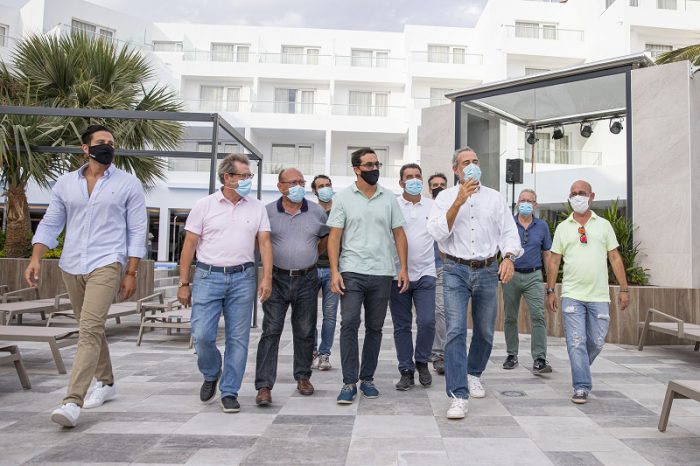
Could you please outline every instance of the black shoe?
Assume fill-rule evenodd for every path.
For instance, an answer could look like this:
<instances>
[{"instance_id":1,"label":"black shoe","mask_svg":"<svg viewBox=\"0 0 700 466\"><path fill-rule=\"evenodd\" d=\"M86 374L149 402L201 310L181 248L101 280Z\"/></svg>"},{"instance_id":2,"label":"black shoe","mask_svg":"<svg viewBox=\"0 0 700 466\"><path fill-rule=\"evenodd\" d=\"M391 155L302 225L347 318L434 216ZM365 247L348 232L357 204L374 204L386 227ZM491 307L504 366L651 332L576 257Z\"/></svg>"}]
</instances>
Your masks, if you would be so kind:
<instances>
[{"instance_id":1,"label":"black shoe","mask_svg":"<svg viewBox=\"0 0 700 466\"><path fill-rule=\"evenodd\" d=\"M205 380L201 387L200 392L200 400L203 402L207 402L211 400L215 396L217 387L218 379L212 381L207 381Z\"/></svg>"},{"instance_id":2,"label":"black shoe","mask_svg":"<svg viewBox=\"0 0 700 466\"><path fill-rule=\"evenodd\" d=\"M552 369L545 359L541 358L537 358L534 362L532 370L534 374L540 374L551 373Z\"/></svg>"},{"instance_id":3,"label":"black shoe","mask_svg":"<svg viewBox=\"0 0 700 466\"><path fill-rule=\"evenodd\" d=\"M436 372L436 373L440 375L444 374L445 370L444 361L444 357L440 356L433 361L433 368Z\"/></svg>"},{"instance_id":4,"label":"black shoe","mask_svg":"<svg viewBox=\"0 0 700 466\"><path fill-rule=\"evenodd\" d=\"M428 367L428 363L423 362L416 362L416 367L420 384L425 387L432 385L432 375L431 375Z\"/></svg>"},{"instance_id":5,"label":"black shoe","mask_svg":"<svg viewBox=\"0 0 700 466\"><path fill-rule=\"evenodd\" d=\"M396 389L400 391L406 391L410 389L414 384L414 372L402 372L400 380L395 385Z\"/></svg>"},{"instance_id":6,"label":"black shoe","mask_svg":"<svg viewBox=\"0 0 700 466\"><path fill-rule=\"evenodd\" d=\"M588 393L583 390L576 390L571 398L571 401L576 404L583 404L587 403Z\"/></svg>"},{"instance_id":7,"label":"black shoe","mask_svg":"<svg viewBox=\"0 0 700 466\"><path fill-rule=\"evenodd\" d=\"M224 412L229 413L235 413L240 411L240 405L235 396L226 396L221 399L221 405Z\"/></svg>"},{"instance_id":8,"label":"black shoe","mask_svg":"<svg viewBox=\"0 0 700 466\"><path fill-rule=\"evenodd\" d=\"M508 355L506 359L503 364L503 368L509 370L515 368L518 364L518 359L517 355Z\"/></svg>"}]
</instances>

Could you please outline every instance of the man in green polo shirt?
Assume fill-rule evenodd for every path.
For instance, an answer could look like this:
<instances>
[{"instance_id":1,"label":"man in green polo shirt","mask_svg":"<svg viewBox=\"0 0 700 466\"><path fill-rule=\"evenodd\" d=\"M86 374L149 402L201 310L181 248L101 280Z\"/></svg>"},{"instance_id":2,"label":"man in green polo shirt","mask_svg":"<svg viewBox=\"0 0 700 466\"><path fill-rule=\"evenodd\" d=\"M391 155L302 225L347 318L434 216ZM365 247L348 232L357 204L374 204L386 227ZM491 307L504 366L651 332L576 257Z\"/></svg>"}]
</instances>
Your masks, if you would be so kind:
<instances>
[{"instance_id":1,"label":"man in green polo shirt","mask_svg":"<svg viewBox=\"0 0 700 466\"><path fill-rule=\"evenodd\" d=\"M562 257L564 261L564 268L562 288L562 319L571 368L574 393L571 399L576 404L585 404L592 387L591 365L603 348L610 320L609 309L610 297L608 283L607 258L611 263L614 274L620 286L619 301L619 310L624 310L629 304L629 294L623 262L617 249L619 245L612 227L608 221L596 215L590 208L595 195L589 182L578 180L570 187L569 202L573 210L573 214L557 226L551 249L551 258L547 267L547 308L554 313L558 306L554 287Z\"/></svg>"},{"instance_id":2,"label":"man in green polo shirt","mask_svg":"<svg viewBox=\"0 0 700 466\"><path fill-rule=\"evenodd\" d=\"M381 344L382 332L393 279L397 276L393 250L397 251L401 263L397 281L401 293L405 292L409 285L407 265L407 239L403 229L404 219L394 193L378 185L379 171L382 165L372 149L364 148L352 153L351 164L358 180L350 186L336 194L327 224L330 228L328 251L331 273L331 290L341 296L341 322L340 341L341 361L344 385L337 399L338 404L351 404L357 393L356 382L361 380L360 389L366 398L376 398L379 394L373 382ZM361 367L358 354L358 332L363 304L365 311L365 337L363 346ZM342 253L339 252L342 238Z\"/></svg>"}]
</instances>

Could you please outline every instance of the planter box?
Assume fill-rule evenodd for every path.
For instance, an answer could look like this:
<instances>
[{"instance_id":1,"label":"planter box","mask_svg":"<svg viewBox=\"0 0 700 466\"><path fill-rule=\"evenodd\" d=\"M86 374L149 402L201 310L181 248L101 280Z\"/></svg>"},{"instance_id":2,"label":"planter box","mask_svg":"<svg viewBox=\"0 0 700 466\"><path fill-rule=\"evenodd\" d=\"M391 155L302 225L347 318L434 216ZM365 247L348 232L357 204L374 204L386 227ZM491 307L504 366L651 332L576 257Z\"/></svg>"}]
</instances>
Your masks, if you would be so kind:
<instances>
[{"instance_id":1,"label":"planter box","mask_svg":"<svg viewBox=\"0 0 700 466\"><path fill-rule=\"evenodd\" d=\"M51 298L58 294L65 292L65 288L62 277L61 271L58 265L58 259L42 259L41 264L41 274L39 282L39 290L41 298ZM29 263L29 259L20 259L0 258L0 284L4 284L9 285L11 291L27 287L23 277L25 270ZM131 300L136 300L153 293L154 283L154 262L150 260L142 260L139 265L136 292Z\"/></svg>"}]
</instances>

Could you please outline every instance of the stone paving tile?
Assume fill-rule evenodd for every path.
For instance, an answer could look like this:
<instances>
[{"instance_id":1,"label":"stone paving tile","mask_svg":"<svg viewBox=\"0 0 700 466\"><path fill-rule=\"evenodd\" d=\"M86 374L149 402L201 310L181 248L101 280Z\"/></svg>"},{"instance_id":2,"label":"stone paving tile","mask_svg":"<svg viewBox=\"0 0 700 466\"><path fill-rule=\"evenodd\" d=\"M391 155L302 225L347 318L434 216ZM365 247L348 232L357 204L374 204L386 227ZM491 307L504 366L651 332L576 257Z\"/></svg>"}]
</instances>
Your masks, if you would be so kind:
<instances>
[{"instance_id":1,"label":"stone paving tile","mask_svg":"<svg viewBox=\"0 0 700 466\"><path fill-rule=\"evenodd\" d=\"M604 466L591 452L560 452L554 451L552 452L547 452L546 454L550 461L556 466Z\"/></svg>"}]
</instances>

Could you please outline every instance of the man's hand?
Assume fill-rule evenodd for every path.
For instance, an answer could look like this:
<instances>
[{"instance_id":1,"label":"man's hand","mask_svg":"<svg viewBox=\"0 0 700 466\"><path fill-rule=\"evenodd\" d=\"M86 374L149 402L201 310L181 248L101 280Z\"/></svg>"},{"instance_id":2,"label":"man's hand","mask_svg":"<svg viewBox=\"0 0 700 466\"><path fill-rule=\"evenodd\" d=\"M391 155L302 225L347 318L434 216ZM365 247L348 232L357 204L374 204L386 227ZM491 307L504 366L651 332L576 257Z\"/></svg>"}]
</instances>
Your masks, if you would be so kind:
<instances>
[{"instance_id":1,"label":"man's hand","mask_svg":"<svg viewBox=\"0 0 700 466\"><path fill-rule=\"evenodd\" d=\"M183 305L187 307L191 306L191 284L186 286L182 286L178 288L177 297L178 301Z\"/></svg>"},{"instance_id":2,"label":"man's hand","mask_svg":"<svg viewBox=\"0 0 700 466\"><path fill-rule=\"evenodd\" d=\"M331 272L331 283L330 281L331 288L331 292L342 296L344 294L343 290L345 290L344 282L342 276L339 272Z\"/></svg>"},{"instance_id":3,"label":"man's hand","mask_svg":"<svg viewBox=\"0 0 700 466\"><path fill-rule=\"evenodd\" d=\"M36 260L32 259L26 269L24 273L24 278L26 283L31 287L38 287L38 282L40 275L40 260Z\"/></svg>"},{"instance_id":4,"label":"man's hand","mask_svg":"<svg viewBox=\"0 0 700 466\"><path fill-rule=\"evenodd\" d=\"M270 297L272 289L272 281L271 277L269 278L263 278L259 285L258 293L260 302L264 302Z\"/></svg>"},{"instance_id":5,"label":"man's hand","mask_svg":"<svg viewBox=\"0 0 700 466\"><path fill-rule=\"evenodd\" d=\"M136 279L131 275L125 275L122 280L120 287L119 295L121 300L124 301L130 298L134 293L136 289Z\"/></svg>"},{"instance_id":6,"label":"man's hand","mask_svg":"<svg viewBox=\"0 0 700 466\"><path fill-rule=\"evenodd\" d=\"M546 306L548 310L552 312L556 312L558 309L558 301L557 299L556 292L553 292L547 295L546 296Z\"/></svg>"},{"instance_id":7,"label":"man's hand","mask_svg":"<svg viewBox=\"0 0 700 466\"><path fill-rule=\"evenodd\" d=\"M403 269L399 272L398 277L398 287L400 288L399 293L403 293L407 291L410 285L409 277L407 269Z\"/></svg>"},{"instance_id":8,"label":"man's hand","mask_svg":"<svg viewBox=\"0 0 700 466\"><path fill-rule=\"evenodd\" d=\"M464 204L468 199L478 188L479 182L472 178L468 178L467 180L462 182L456 198L455 203L460 206Z\"/></svg>"},{"instance_id":9,"label":"man's hand","mask_svg":"<svg viewBox=\"0 0 700 466\"><path fill-rule=\"evenodd\" d=\"M508 259L503 259L500 264L498 272L499 278L503 284L507 283L512 279L514 272L514 264L512 260Z\"/></svg>"},{"instance_id":10,"label":"man's hand","mask_svg":"<svg viewBox=\"0 0 700 466\"><path fill-rule=\"evenodd\" d=\"M620 292L618 296L619 310L624 311L629 305L630 300L629 293L630 292Z\"/></svg>"}]
</instances>

